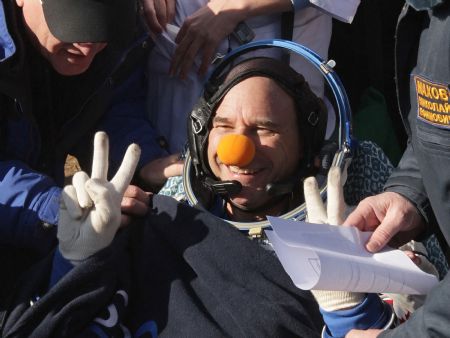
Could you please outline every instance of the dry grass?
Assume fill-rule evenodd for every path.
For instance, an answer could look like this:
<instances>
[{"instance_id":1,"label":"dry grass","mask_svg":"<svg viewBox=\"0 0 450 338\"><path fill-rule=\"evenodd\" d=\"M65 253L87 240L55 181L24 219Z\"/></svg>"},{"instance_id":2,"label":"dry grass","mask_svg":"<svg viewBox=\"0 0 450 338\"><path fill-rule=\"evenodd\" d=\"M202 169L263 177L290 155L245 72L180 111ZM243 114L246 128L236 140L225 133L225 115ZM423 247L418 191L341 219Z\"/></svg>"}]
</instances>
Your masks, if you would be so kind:
<instances>
[{"instance_id":1,"label":"dry grass","mask_svg":"<svg viewBox=\"0 0 450 338\"><path fill-rule=\"evenodd\" d=\"M72 176L73 176L74 173L81 170L80 166L76 158L70 155L68 155L66 159L64 171L65 171L65 177L68 178Z\"/></svg>"}]
</instances>

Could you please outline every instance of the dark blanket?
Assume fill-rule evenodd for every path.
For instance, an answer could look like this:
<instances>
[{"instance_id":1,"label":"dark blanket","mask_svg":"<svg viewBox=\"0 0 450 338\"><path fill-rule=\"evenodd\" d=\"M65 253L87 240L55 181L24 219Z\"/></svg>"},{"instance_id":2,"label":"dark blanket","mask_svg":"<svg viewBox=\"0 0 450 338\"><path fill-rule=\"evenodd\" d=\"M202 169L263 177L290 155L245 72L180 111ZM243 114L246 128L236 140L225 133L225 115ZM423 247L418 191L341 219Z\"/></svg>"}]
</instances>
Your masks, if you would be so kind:
<instances>
[{"instance_id":1,"label":"dark blanket","mask_svg":"<svg viewBox=\"0 0 450 338\"><path fill-rule=\"evenodd\" d=\"M170 337L213 337L222 336L245 337L286 337L290 336L305 337L319 336L323 323L318 307L311 294L297 289L286 274L274 255L248 239L232 226L209 214L176 202L170 198L158 195L153 197L153 208L144 221L121 231L111 246L85 261L72 270L30 307L30 300L44 291L48 282L52 260L51 256L33 267L16 286L8 301L2 300L1 316L3 337L95 336L105 332L107 336L123 336L127 333L137 337L165 336Z\"/></svg>"}]
</instances>

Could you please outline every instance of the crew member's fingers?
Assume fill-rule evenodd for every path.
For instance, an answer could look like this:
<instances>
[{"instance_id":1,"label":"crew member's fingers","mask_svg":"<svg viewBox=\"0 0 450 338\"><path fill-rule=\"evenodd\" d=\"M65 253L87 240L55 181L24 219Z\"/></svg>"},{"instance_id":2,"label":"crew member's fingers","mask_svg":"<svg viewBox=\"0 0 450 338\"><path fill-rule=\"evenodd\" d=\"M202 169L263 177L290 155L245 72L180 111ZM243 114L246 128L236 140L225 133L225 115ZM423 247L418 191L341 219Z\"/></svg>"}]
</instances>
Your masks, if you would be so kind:
<instances>
[{"instance_id":1,"label":"crew member's fingers","mask_svg":"<svg viewBox=\"0 0 450 338\"><path fill-rule=\"evenodd\" d=\"M88 208L92 207L93 203L87 192L85 188L85 184L88 179L89 179L88 175L84 172L80 171L75 173L72 179L72 185L75 187L78 203L81 208Z\"/></svg>"},{"instance_id":2,"label":"crew member's fingers","mask_svg":"<svg viewBox=\"0 0 450 338\"><path fill-rule=\"evenodd\" d=\"M159 23L155 9L155 4L153 2L157 0L142 0L142 4L141 4L143 12L143 14L149 27L151 31L157 34L161 33L163 31L163 27Z\"/></svg>"},{"instance_id":3,"label":"crew member's fingers","mask_svg":"<svg viewBox=\"0 0 450 338\"><path fill-rule=\"evenodd\" d=\"M121 209L122 213L125 213L129 215L138 216L143 216L147 214L148 210L148 205L139 200L127 197L123 197L121 204Z\"/></svg>"},{"instance_id":4,"label":"crew member's fingers","mask_svg":"<svg viewBox=\"0 0 450 338\"><path fill-rule=\"evenodd\" d=\"M184 40L185 36L186 35L188 30L190 26L189 21L189 19L187 19L183 24L178 32L176 38L175 36L175 41L177 44L181 44L179 43Z\"/></svg>"},{"instance_id":5,"label":"crew member's fingers","mask_svg":"<svg viewBox=\"0 0 450 338\"><path fill-rule=\"evenodd\" d=\"M167 24L167 14L166 1L164 0L154 0L154 3L156 15L159 25L164 29Z\"/></svg>"},{"instance_id":6,"label":"crew member's fingers","mask_svg":"<svg viewBox=\"0 0 450 338\"><path fill-rule=\"evenodd\" d=\"M133 216L145 216L148 211L152 194L143 190L136 186L130 185L125 192L122 200L121 207L122 214L121 219L121 227L128 226L131 222Z\"/></svg>"},{"instance_id":7,"label":"crew member's fingers","mask_svg":"<svg viewBox=\"0 0 450 338\"><path fill-rule=\"evenodd\" d=\"M175 75L179 74L181 79L185 79L189 71L193 66L196 56L201 48L202 48L203 42L201 39L197 38L193 40L187 35L185 39L183 39L177 47L174 54L171 65L170 70L170 75Z\"/></svg>"},{"instance_id":8,"label":"crew member's fingers","mask_svg":"<svg viewBox=\"0 0 450 338\"><path fill-rule=\"evenodd\" d=\"M94 141L94 148L91 179L96 179L107 180L108 164L109 142L108 137L106 133L100 131L95 134Z\"/></svg>"},{"instance_id":9,"label":"crew member's fingers","mask_svg":"<svg viewBox=\"0 0 450 338\"><path fill-rule=\"evenodd\" d=\"M117 192L122 196L129 185L133 176L140 157L141 152L140 147L136 144L132 144L128 147L122 162L117 172L111 181Z\"/></svg>"},{"instance_id":10,"label":"crew member's fingers","mask_svg":"<svg viewBox=\"0 0 450 338\"><path fill-rule=\"evenodd\" d=\"M154 0L154 12L156 12L156 17L161 29L165 29L168 23L172 22L175 16L176 8L176 1L174 0Z\"/></svg>"},{"instance_id":11,"label":"crew member's fingers","mask_svg":"<svg viewBox=\"0 0 450 338\"><path fill-rule=\"evenodd\" d=\"M129 185L126 189L124 193L124 197L126 197L136 199L149 206L151 197L152 194L143 190L139 187L134 185Z\"/></svg>"},{"instance_id":12,"label":"crew member's fingers","mask_svg":"<svg viewBox=\"0 0 450 338\"><path fill-rule=\"evenodd\" d=\"M304 180L304 189L305 201L307 210L308 222L312 223L316 223L320 224L327 223L327 216L325 208L319 192L317 181L314 177L309 177Z\"/></svg>"},{"instance_id":13,"label":"crew member's fingers","mask_svg":"<svg viewBox=\"0 0 450 338\"><path fill-rule=\"evenodd\" d=\"M339 167L334 166L330 168L328 175L327 194L327 209L328 223L334 225L342 225L343 221L342 218L345 210L345 206L343 192L343 188L341 178L341 171Z\"/></svg>"},{"instance_id":14,"label":"crew member's fingers","mask_svg":"<svg viewBox=\"0 0 450 338\"><path fill-rule=\"evenodd\" d=\"M167 0L166 3L167 8L166 9L166 13L167 23L170 23L174 20L176 12L176 0Z\"/></svg>"},{"instance_id":15,"label":"crew member's fingers","mask_svg":"<svg viewBox=\"0 0 450 338\"><path fill-rule=\"evenodd\" d=\"M406 251L403 251L408 258L410 258L413 262L415 264L419 266L420 265L422 261L419 255L417 255L412 251L408 250L404 250Z\"/></svg>"},{"instance_id":16,"label":"crew member's fingers","mask_svg":"<svg viewBox=\"0 0 450 338\"><path fill-rule=\"evenodd\" d=\"M178 44L173 55L169 69L169 75L174 76L178 74L181 61L186 53L187 50L193 41L192 35L186 35L187 26L185 22L180 29L174 41Z\"/></svg>"},{"instance_id":17,"label":"crew member's fingers","mask_svg":"<svg viewBox=\"0 0 450 338\"><path fill-rule=\"evenodd\" d=\"M373 208L372 204L367 200L371 198L371 196L359 203L355 210L348 216L343 225L348 226L352 226L357 227L361 231L373 231L381 222Z\"/></svg>"},{"instance_id":18,"label":"crew member's fingers","mask_svg":"<svg viewBox=\"0 0 450 338\"><path fill-rule=\"evenodd\" d=\"M194 66L195 59L198 54L203 51L205 44L204 46L204 41L200 39L195 39L189 46L186 50L186 51L183 58L180 58L180 61L178 67L181 80L182 79L186 79L187 76L189 72Z\"/></svg>"},{"instance_id":19,"label":"crew member's fingers","mask_svg":"<svg viewBox=\"0 0 450 338\"><path fill-rule=\"evenodd\" d=\"M202 57L202 62L200 67L198 71L199 76L204 76L207 72L212 62L214 54L217 48L217 46L211 44L209 45L205 45L202 51L203 56Z\"/></svg>"},{"instance_id":20,"label":"crew member's fingers","mask_svg":"<svg viewBox=\"0 0 450 338\"><path fill-rule=\"evenodd\" d=\"M386 216L380 224L375 230L371 236L366 244L366 249L370 252L377 252L387 245L394 235L396 235L401 228L401 223L399 224L397 215L391 212L386 214Z\"/></svg>"},{"instance_id":21,"label":"crew member's fingers","mask_svg":"<svg viewBox=\"0 0 450 338\"><path fill-rule=\"evenodd\" d=\"M148 211L150 200L150 193L144 191L138 187L130 184L127 188L122 199L121 205L121 209L122 213L124 213L136 216L144 216Z\"/></svg>"}]
</instances>

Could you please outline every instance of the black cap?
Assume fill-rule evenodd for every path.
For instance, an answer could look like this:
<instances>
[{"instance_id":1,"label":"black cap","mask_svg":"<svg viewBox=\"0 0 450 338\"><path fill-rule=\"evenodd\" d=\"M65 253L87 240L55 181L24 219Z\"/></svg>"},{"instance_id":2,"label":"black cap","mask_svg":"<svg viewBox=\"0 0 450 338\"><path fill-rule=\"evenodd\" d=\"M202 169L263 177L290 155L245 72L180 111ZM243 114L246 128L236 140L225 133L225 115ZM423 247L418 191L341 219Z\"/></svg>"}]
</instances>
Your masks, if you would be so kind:
<instances>
[{"instance_id":1,"label":"black cap","mask_svg":"<svg viewBox=\"0 0 450 338\"><path fill-rule=\"evenodd\" d=\"M57 38L64 42L101 42L122 41L128 39L132 34L134 30L136 17L136 1L132 0L42 0L44 16L51 33Z\"/></svg>"}]
</instances>

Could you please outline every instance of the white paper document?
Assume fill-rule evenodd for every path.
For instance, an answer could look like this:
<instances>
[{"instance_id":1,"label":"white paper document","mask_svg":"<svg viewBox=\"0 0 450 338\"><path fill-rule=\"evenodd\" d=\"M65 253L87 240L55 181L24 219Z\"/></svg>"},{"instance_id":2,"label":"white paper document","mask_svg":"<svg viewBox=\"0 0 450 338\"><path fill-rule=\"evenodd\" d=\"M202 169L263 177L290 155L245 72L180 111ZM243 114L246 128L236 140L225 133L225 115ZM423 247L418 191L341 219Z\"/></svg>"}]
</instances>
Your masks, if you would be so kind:
<instances>
[{"instance_id":1,"label":"white paper document","mask_svg":"<svg viewBox=\"0 0 450 338\"><path fill-rule=\"evenodd\" d=\"M325 224L315 224L272 217L267 217L273 229L265 231L282 265L297 287L306 290L312 289L323 290L337 290L358 292L416 294L426 294L439 281L434 275L428 274L419 269L402 251L390 248L385 249L377 253L369 253L364 246L370 236L371 232L361 232L355 227L336 226Z\"/></svg>"}]
</instances>

